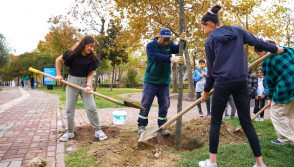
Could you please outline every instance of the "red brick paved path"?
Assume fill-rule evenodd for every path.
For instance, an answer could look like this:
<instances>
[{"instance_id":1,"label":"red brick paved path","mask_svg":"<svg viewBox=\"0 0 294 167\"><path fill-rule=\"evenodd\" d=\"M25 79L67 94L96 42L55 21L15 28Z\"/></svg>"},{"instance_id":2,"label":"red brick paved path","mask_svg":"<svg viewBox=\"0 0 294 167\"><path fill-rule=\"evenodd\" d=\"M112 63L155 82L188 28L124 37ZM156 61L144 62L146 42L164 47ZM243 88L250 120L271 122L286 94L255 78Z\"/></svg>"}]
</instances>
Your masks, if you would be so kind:
<instances>
[{"instance_id":1,"label":"red brick paved path","mask_svg":"<svg viewBox=\"0 0 294 167\"><path fill-rule=\"evenodd\" d=\"M0 93L0 108L8 104L18 98L23 97L22 92L30 95L27 98L21 99L16 102L11 107L4 107L7 109L0 114L0 126L5 126L9 125L12 126L0 139L0 166L20 166L27 166L31 159L37 156L43 157L48 160L48 167L55 166L61 167L64 166L64 150L63 143L59 144L57 142L57 116L58 96L56 95L50 94L35 90L24 90L23 88L15 87L3 87L4 91Z\"/></svg>"}]
</instances>

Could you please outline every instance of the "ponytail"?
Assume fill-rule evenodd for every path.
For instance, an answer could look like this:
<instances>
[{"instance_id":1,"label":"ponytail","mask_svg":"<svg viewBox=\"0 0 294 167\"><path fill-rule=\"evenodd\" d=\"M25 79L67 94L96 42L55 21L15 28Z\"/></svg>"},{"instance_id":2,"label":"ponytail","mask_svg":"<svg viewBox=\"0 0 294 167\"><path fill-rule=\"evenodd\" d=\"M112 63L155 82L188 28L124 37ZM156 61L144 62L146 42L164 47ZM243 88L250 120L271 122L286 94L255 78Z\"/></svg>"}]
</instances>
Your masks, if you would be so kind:
<instances>
[{"instance_id":1,"label":"ponytail","mask_svg":"<svg viewBox=\"0 0 294 167\"><path fill-rule=\"evenodd\" d=\"M201 20L201 24L206 25L206 22L210 21L217 25L220 25L220 22L218 17L217 14L221 9L221 6L219 5L215 5L210 9L209 9L207 13L203 16Z\"/></svg>"}]
</instances>

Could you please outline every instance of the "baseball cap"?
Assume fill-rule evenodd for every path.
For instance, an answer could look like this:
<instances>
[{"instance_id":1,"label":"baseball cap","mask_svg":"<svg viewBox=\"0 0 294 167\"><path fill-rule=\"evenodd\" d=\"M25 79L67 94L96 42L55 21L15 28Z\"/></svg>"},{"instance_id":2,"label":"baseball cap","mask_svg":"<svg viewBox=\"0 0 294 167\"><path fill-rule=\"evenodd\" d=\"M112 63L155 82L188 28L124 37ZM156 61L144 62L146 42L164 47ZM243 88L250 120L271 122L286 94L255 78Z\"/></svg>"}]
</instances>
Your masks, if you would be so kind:
<instances>
[{"instance_id":1,"label":"baseball cap","mask_svg":"<svg viewBox=\"0 0 294 167\"><path fill-rule=\"evenodd\" d=\"M160 32L160 34L158 34L164 38L171 38L171 31L167 29L161 29Z\"/></svg>"}]
</instances>

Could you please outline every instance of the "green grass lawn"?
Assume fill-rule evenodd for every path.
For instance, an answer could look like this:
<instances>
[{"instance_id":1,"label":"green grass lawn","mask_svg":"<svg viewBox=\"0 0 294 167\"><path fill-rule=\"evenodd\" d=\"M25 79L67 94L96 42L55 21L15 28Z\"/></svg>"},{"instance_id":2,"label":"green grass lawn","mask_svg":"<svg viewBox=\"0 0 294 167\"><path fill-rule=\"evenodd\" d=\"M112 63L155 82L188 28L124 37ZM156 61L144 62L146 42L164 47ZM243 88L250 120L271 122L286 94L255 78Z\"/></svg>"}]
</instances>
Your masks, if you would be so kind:
<instances>
[{"instance_id":1,"label":"green grass lawn","mask_svg":"<svg viewBox=\"0 0 294 167\"><path fill-rule=\"evenodd\" d=\"M111 92L109 88L101 88L103 89L99 89L95 92L97 92L106 96L108 96L118 100L126 101L130 101L129 99L125 99L118 96L119 94L128 93L138 93L143 91L139 89L120 88L116 89L114 88ZM61 87L54 87L53 90L47 90L47 87L39 87L36 89L41 90L42 90L46 92L55 94L59 95L59 105L61 109L65 109L66 99L66 92L62 90L64 89ZM96 97L95 100L97 107L98 108L118 108L125 107L120 105L119 105L104 99L100 98L101 97ZM76 108L79 109L85 108L84 107L81 97L79 95L79 97ZM140 104L140 100L142 99L138 99L138 101L134 101Z\"/></svg>"},{"instance_id":2,"label":"green grass lawn","mask_svg":"<svg viewBox=\"0 0 294 167\"><path fill-rule=\"evenodd\" d=\"M89 167L93 166L97 167L100 166L99 163L96 162L96 158L87 154L88 149L89 151L89 146L85 146L87 147L84 147L75 151L74 152L67 155L66 156L65 160L66 166L71 167Z\"/></svg>"},{"instance_id":3,"label":"green grass lawn","mask_svg":"<svg viewBox=\"0 0 294 167\"><path fill-rule=\"evenodd\" d=\"M277 138L275 131L272 124L268 119L264 122L254 122L254 126L259 136L260 143L262 150L263 157L265 162L268 167L289 167L294 166L293 161L294 163L294 145L286 145L282 146L271 143L271 139L272 140ZM255 159L247 141L246 144L223 144L219 145L218 152L218 158L217 158L219 166L230 167L250 167L254 165ZM208 146L189 152L178 152L182 157L187 159L186 161L179 164L178 167L194 166L198 166L198 162L202 160L208 159L209 153ZM239 123L237 119L227 120L235 126L239 126Z\"/></svg>"},{"instance_id":4,"label":"green grass lawn","mask_svg":"<svg viewBox=\"0 0 294 167\"><path fill-rule=\"evenodd\" d=\"M141 89L121 88L113 88L113 92L112 90L111 92L109 88L100 88L102 89L97 89L96 93L97 92L106 96L108 96L115 99L123 101L130 101L129 99L125 99L117 95L127 93L139 93L143 91ZM44 87L37 87L36 89L44 91L50 93L57 94L59 97L59 106L61 109L65 109L66 103L66 92L62 90L64 89L61 87L54 87L53 90L47 90L47 87L43 86ZM120 105L119 105L99 97L96 97L95 99L97 108L118 108L125 107ZM83 109L84 107L81 97L79 95L79 97L76 108L79 109ZM141 100L142 99L137 99L137 101L132 101L140 104ZM184 89L183 92L186 93L187 93L187 89ZM156 107L159 105L154 104L151 106ZM172 89L170 89L170 92L172 92Z\"/></svg>"}]
</instances>

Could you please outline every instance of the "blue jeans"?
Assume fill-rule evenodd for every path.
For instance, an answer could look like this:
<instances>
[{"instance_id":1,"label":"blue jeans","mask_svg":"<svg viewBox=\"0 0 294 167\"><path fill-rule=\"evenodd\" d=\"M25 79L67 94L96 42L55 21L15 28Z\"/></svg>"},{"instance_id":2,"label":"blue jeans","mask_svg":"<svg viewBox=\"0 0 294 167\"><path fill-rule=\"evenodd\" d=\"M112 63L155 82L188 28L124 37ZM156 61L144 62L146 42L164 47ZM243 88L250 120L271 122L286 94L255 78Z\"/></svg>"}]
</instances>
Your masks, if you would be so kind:
<instances>
[{"instance_id":1,"label":"blue jeans","mask_svg":"<svg viewBox=\"0 0 294 167\"><path fill-rule=\"evenodd\" d=\"M167 122L167 115L168 109L170 105L169 88L169 84L165 85L159 85L148 83L145 82L143 86L143 94L141 102L141 105L146 109L145 113L142 109L139 114L138 121L138 126L147 126L148 122L148 115L155 96L158 98L159 109L158 112L158 126L160 126Z\"/></svg>"}]
</instances>

